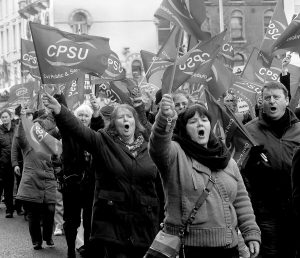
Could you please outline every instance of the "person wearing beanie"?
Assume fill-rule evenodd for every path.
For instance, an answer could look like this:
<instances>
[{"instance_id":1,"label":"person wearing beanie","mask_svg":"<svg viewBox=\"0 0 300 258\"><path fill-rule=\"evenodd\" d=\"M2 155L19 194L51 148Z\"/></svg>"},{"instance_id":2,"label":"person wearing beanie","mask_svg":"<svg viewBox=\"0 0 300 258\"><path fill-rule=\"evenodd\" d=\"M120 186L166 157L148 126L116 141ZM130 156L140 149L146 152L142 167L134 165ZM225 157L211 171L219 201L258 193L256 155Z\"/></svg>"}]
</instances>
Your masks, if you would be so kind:
<instances>
[{"instance_id":1,"label":"person wearing beanie","mask_svg":"<svg viewBox=\"0 0 300 258\"><path fill-rule=\"evenodd\" d=\"M196 104L189 106L178 115L171 95L165 94L162 99L160 109L152 129L149 144L149 154L160 172L164 187L165 197L165 214L163 231L169 234L176 235L183 232L182 240L184 244L180 251L180 257L192 258L203 257L217 257L228 258L239 257L238 248L238 237L237 228L238 226L253 257L257 257L261 240L260 230L256 222L252 206L237 164L232 158L227 148L222 141L215 136L211 127L211 115L203 105ZM207 190L208 193L202 204L193 215L193 220L186 229L184 223L188 219L196 204ZM177 128L174 135L175 124Z\"/></svg>"}]
</instances>

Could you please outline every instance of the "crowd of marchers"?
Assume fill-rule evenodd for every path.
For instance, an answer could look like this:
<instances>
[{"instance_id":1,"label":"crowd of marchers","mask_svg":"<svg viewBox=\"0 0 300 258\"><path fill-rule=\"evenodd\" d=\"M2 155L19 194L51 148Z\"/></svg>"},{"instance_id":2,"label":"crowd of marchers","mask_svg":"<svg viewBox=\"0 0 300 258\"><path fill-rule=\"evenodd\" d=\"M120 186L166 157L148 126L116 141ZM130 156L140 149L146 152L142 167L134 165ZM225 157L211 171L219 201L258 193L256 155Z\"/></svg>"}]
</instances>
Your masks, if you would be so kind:
<instances>
[{"instance_id":1,"label":"crowd of marchers","mask_svg":"<svg viewBox=\"0 0 300 258\"><path fill-rule=\"evenodd\" d=\"M17 119L13 119L10 109L1 109L0 144L0 197L3 193L7 219L13 218L15 210L19 216L25 214L33 247L37 252L45 246L55 246L52 236L64 234L67 245L66 256L70 258L76 257L76 237L82 220L84 231L84 245L79 249L81 257L130 258L154 257L148 250L159 230L172 235L182 235L182 228L199 199L211 183L209 193L194 214L192 221L184 229L179 258L215 257L272 257L291 258L300 257L298 233L300 229L300 179L298 173L300 165L300 132L299 109L290 109L290 75L287 69L290 56L282 60L282 71L279 82L266 82L256 104L256 118L247 113L237 113L238 98L231 91L224 94L221 105L226 105L244 125L249 134L255 139L257 145L252 147L246 160L239 169L224 142L214 134L211 126L212 116L204 103L194 100L184 92L178 91L172 94L162 94L161 90L157 91L156 98L147 103L137 88L132 96L132 105L124 104L100 107L96 97L91 93L89 104L82 104L73 112L68 109L63 93L59 92L52 96L45 92L43 98L44 108L35 112L20 106L16 110ZM50 159L32 147L23 126L23 117L33 121L49 134L62 142L62 156L52 155ZM14 198L14 185L16 181L17 193Z\"/></svg>"}]
</instances>

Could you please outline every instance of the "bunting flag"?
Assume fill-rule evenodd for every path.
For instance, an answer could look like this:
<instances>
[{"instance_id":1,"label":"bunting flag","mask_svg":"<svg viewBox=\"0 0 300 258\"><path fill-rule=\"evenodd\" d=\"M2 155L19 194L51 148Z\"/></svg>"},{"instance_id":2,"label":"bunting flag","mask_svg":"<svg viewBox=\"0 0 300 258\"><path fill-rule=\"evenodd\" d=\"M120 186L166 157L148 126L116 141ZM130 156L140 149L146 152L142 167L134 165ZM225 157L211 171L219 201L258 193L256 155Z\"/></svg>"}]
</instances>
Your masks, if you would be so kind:
<instances>
[{"instance_id":1,"label":"bunting flag","mask_svg":"<svg viewBox=\"0 0 300 258\"><path fill-rule=\"evenodd\" d=\"M242 77L250 81L256 82L262 84L263 84L270 81L279 81L280 75L282 68L281 61L280 59L274 58L270 67L270 68L265 67L261 58L259 58L261 54L261 53L258 49L254 47L243 70L241 77Z\"/></svg>"},{"instance_id":2,"label":"bunting flag","mask_svg":"<svg viewBox=\"0 0 300 258\"><path fill-rule=\"evenodd\" d=\"M61 31L56 28L35 23L29 22L32 34L33 41L39 65L41 76L42 84L60 84L77 78L79 73L91 73L96 74L99 76L103 74L108 67L108 59L111 55L111 51L109 45L109 39L101 37L86 35L79 35Z\"/></svg>"},{"instance_id":3,"label":"bunting flag","mask_svg":"<svg viewBox=\"0 0 300 258\"><path fill-rule=\"evenodd\" d=\"M40 80L40 73L37 59L33 43L31 41L23 39L21 39L21 70L22 74L29 73L34 78Z\"/></svg>"},{"instance_id":4,"label":"bunting flag","mask_svg":"<svg viewBox=\"0 0 300 258\"><path fill-rule=\"evenodd\" d=\"M252 146L257 145L253 138L249 135L243 125L239 123L235 116L227 109L219 104L207 90L205 90L206 96L206 101L208 109L212 119L211 124L212 130L217 137L221 138L228 148L231 153L232 158L235 160L239 168L241 168L245 159L246 159Z\"/></svg>"},{"instance_id":5,"label":"bunting flag","mask_svg":"<svg viewBox=\"0 0 300 258\"><path fill-rule=\"evenodd\" d=\"M164 60L171 61L169 62L173 62L176 60L177 56L178 41L179 43L180 41L181 34L181 30L179 27L175 26L174 26L169 34L168 38L167 39L162 46L158 52L156 56Z\"/></svg>"},{"instance_id":6,"label":"bunting flag","mask_svg":"<svg viewBox=\"0 0 300 258\"><path fill-rule=\"evenodd\" d=\"M160 88L161 88L161 80L166 69L166 68L172 64L172 62L168 61L157 56L153 53L147 51L141 50L140 53L144 69L146 72L145 76L146 76L147 81L156 85Z\"/></svg>"},{"instance_id":7,"label":"bunting flag","mask_svg":"<svg viewBox=\"0 0 300 258\"><path fill-rule=\"evenodd\" d=\"M261 53L262 54L257 57L262 60L261 61L262 65L269 68L272 62L272 46L274 43L285 30L286 29L288 25L284 10L283 1L284 0L277 0L277 3L274 12L270 21L262 42L260 48Z\"/></svg>"},{"instance_id":8,"label":"bunting flag","mask_svg":"<svg viewBox=\"0 0 300 258\"><path fill-rule=\"evenodd\" d=\"M13 109L17 107L17 106L21 104L24 106L29 107L31 108L33 104L34 100L34 90L37 86L38 82L34 81L32 81L22 84L18 84L11 87L10 86L8 99L5 101L7 102L4 107Z\"/></svg>"},{"instance_id":9,"label":"bunting flag","mask_svg":"<svg viewBox=\"0 0 300 258\"><path fill-rule=\"evenodd\" d=\"M279 49L284 49L289 51L296 52L300 53L300 12L291 22L288 26L276 40L271 47L272 51L275 51Z\"/></svg>"},{"instance_id":10,"label":"bunting flag","mask_svg":"<svg viewBox=\"0 0 300 258\"><path fill-rule=\"evenodd\" d=\"M209 41L202 42L195 46L194 48L187 52L184 56L180 57L178 61L179 65L176 65L175 75L172 87L172 92L173 92L191 77L199 67L205 64L213 59L219 51L221 46L222 46L224 41L224 37L226 30L221 33L208 40ZM174 65L170 65L165 71L162 79L162 85L166 87L169 85L172 79L172 73ZM166 90L162 87L163 92ZM185 62L180 61L185 59Z\"/></svg>"},{"instance_id":11,"label":"bunting flag","mask_svg":"<svg viewBox=\"0 0 300 258\"><path fill-rule=\"evenodd\" d=\"M38 153L40 153L44 155L46 159L50 160L51 159L51 155L61 155L62 151L62 145L60 141L59 141L55 138L47 133L38 123L34 123L26 118L25 116L22 116L22 123L25 133L27 139L31 147Z\"/></svg>"},{"instance_id":12,"label":"bunting flag","mask_svg":"<svg viewBox=\"0 0 300 258\"><path fill-rule=\"evenodd\" d=\"M250 113L252 117L255 117L255 112L256 96L261 93L262 85L245 79L238 76L234 74L220 63L217 59L212 65L212 79L208 83L208 89L215 99L219 99L228 89L235 93L235 95L243 100L248 104Z\"/></svg>"},{"instance_id":13,"label":"bunting flag","mask_svg":"<svg viewBox=\"0 0 300 258\"><path fill-rule=\"evenodd\" d=\"M206 18L206 12L205 5L203 0L191 0L187 1L175 0L163 0L157 11L155 12L154 16L168 20L184 30L191 35L198 39L203 41L207 40L211 37L210 33L201 30L201 26L203 22Z\"/></svg>"}]
</instances>

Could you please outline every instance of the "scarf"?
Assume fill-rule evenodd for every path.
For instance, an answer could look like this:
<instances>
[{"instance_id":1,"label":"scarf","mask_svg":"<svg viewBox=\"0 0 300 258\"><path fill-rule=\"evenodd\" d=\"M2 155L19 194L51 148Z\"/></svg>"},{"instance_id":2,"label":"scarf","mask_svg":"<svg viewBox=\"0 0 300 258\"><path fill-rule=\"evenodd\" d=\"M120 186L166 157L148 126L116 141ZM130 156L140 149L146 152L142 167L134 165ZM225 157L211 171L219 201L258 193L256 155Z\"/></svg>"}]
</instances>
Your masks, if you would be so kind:
<instances>
[{"instance_id":1,"label":"scarf","mask_svg":"<svg viewBox=\"0 0 300 258\"><path fill-rule=\"evenodd\" d=\"M141 135L139 135L134 141L134 142L130 144L125 142L124 142L122 138L118 136L118 139L122 145L126 147L135 158L137 155L138 150L142 145L144 141L144 137Z\"/></svg>"},{"instance_id":2,"label":"scarf","mask_svg":"<svg viewBox=\"0 0 300 258\"><path fill-rule=\"evenodd\" d=\"M179 144L184 151L186 155L192 158L211 169L213 171L223 169L227 166L229 161L231 157L230 153L226 147L221 140L216 138L211 133L209 140L207 148L204 147L186 137L179 136L178 134L173 134L173 140L179 143Z\"/></svg>"}]
</instances>

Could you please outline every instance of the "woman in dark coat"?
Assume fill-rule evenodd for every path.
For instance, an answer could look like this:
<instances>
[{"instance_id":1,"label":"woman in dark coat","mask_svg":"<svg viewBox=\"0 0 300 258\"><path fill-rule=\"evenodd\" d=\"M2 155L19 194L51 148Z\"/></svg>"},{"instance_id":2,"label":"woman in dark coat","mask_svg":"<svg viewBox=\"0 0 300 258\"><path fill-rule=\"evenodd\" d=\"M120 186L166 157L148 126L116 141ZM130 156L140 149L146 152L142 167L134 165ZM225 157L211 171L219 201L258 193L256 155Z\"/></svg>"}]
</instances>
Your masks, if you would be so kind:
<instances>
[{"instance_id":1,"label":"woman in dark coat","mask_svg":"<svg viewBox=\"0 0 300 258\"><path fill-rule=\"evenodd\" d=\"M141 133L142 129L135 110L130 106L125 104L115 108L111 116L111 121L107 129L96 132L84 126L64 107L59 104L54 98L48 94L43 97L45 107L46 105L55 115L56 122L61 132L66 131L80 143L82 147L93 155L96 167L94 203L92 220L91 239L95 244L97 257L104 257L141 258L145 253L152 242L159 228L159 201L155 186L156 180L158 176L157 170L148 153L147 144ZM104 246L105 255L99 254L99 246Z\"/></svg>"}]
</instances>

